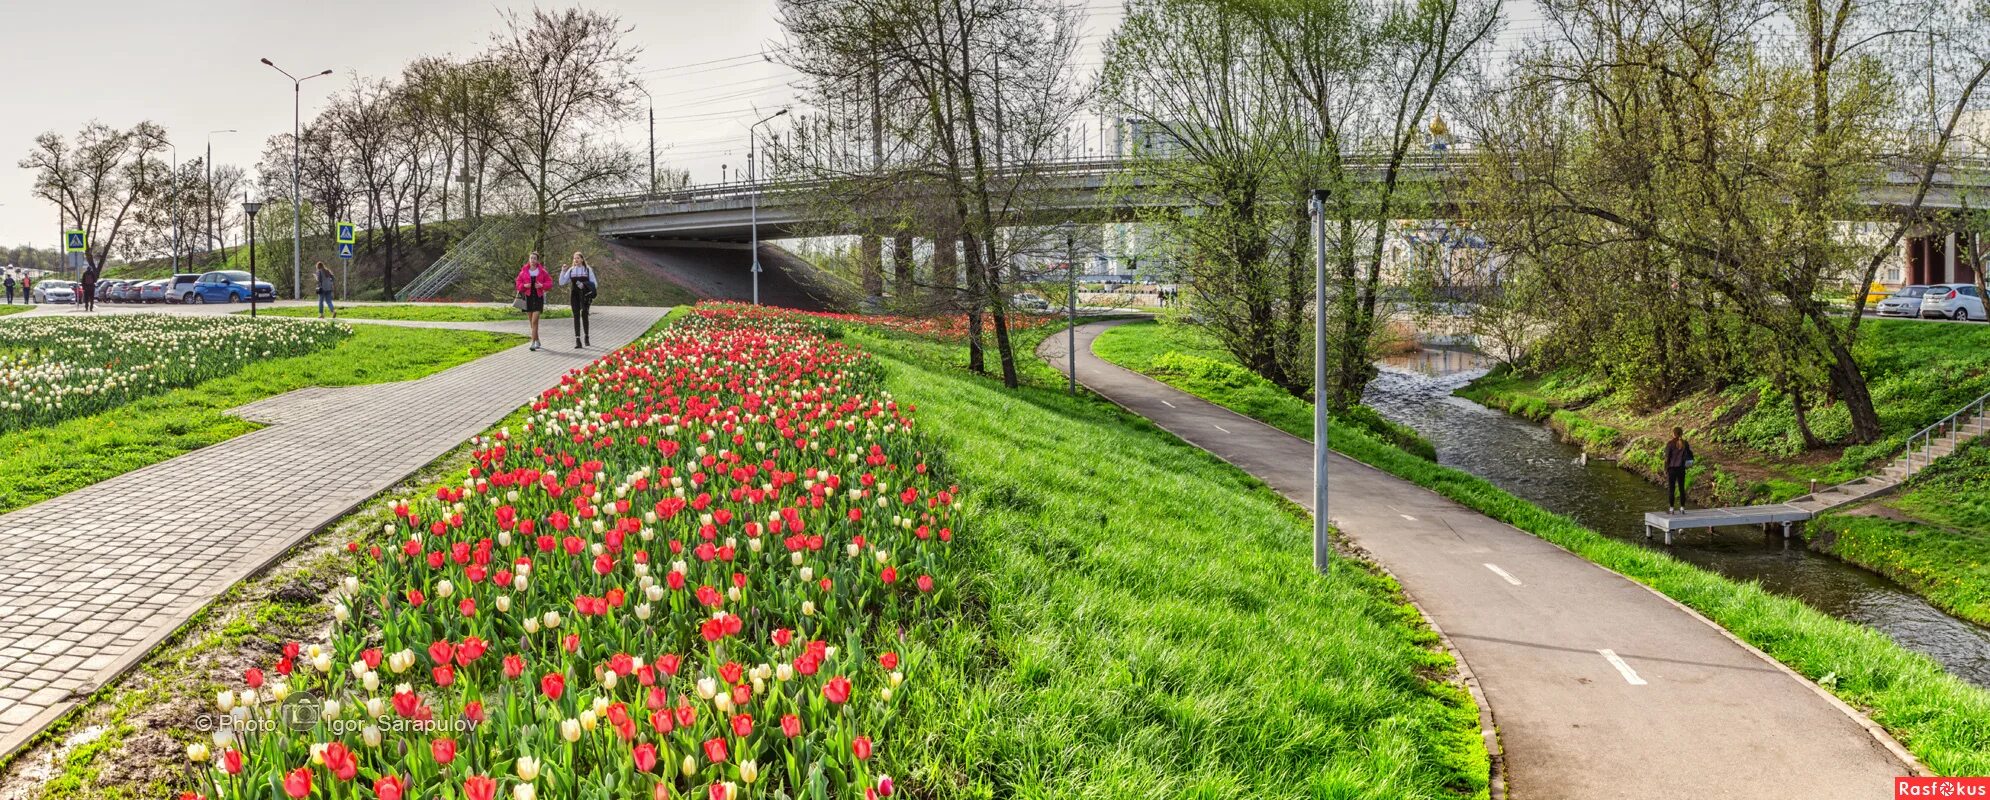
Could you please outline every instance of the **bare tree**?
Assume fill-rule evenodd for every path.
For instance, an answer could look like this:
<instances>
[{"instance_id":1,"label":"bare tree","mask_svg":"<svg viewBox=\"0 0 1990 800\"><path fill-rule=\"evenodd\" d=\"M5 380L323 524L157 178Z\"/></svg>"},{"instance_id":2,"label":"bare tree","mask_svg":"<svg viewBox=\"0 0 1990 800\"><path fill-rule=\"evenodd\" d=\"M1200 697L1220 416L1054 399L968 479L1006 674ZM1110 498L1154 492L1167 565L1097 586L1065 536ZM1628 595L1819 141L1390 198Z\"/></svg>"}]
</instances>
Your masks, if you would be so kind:
<instances>
[{"instance_id":1,"label":"bare tree","mask_svg":"<svg viewBox=\"0 0 1990 800\"><path fill-rule=\"evenodd\" d=\"M123 131L94 121L84 126L71 141L51 131L38 136L28 155L18 165L35 173L33 195L59 205L62 215L89 236L84 259L91 269L101 269L119 245L134 215L152 201L156 193L168 185L168 166L156 156L165 149L163 128L145 121Z\"/></svg>"},{"instance_id":2,"label":"bare tree","mask_svg":"<svg viewBox=\"0 0 1990 800\"><path fill-rule=\"evenodd\" d=\"M570 198L604 184L627 181L641 166L626 147L586 137L592 127L622 116L632 107L636 93L628 74L640 49L623 41L627 31L615 15L580 9L553 11L534 9L529 19L516 13L506 15L507 28L494 36L488 59L507 74L503 121L492 128L494 156L531 190L535 222L534 247L544 246L550 216Z\"/></svg>"}]
</instances>

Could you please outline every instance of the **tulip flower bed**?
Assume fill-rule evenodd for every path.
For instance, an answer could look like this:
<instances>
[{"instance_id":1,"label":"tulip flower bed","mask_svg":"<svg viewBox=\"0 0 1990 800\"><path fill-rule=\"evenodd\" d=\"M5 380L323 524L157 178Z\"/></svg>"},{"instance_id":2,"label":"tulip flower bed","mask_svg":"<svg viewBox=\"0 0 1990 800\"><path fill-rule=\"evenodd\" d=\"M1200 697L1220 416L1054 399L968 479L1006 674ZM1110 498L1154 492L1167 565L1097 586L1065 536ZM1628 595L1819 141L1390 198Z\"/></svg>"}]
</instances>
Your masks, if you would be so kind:
<instances>
[{"instance_id":1,"label":"tulip flower bed","mask_svg":"<svg viewBox=\"0 0 1990 800\"><path fill-rule=\"evenodd\" d=\"M905 698L919 683L919 649L907 644L951 593L948 567L956 491L931 472L910 408L894 402L865 354L826 339L810 320L737 306L701 306L658 334L573 373L533 403L521 424L473 441L475 464L462 484L392 508L394 522L351 548L357 569L333 604L335 624L326 643L285 645L281 658L218 695L212 738L189 746L200 778L190 795L226 798L601 798L888 797L899 791L880 767Z\"/></svg>"},{"instance_id":2,"label":"tulip flower bed","mask_svg":"<svg viewBox=\"0 0 1990 800\"><path fill-rule=\"evenodd\" d=\"M329 347L352 333L347 325L327 322L275 322L229 317L199 317L146 314L72 318L36 317L0 324L0 432L18 430L103 411L141 397L231 374L256 360L298 355Z\"/></svg>"}]
</instances>

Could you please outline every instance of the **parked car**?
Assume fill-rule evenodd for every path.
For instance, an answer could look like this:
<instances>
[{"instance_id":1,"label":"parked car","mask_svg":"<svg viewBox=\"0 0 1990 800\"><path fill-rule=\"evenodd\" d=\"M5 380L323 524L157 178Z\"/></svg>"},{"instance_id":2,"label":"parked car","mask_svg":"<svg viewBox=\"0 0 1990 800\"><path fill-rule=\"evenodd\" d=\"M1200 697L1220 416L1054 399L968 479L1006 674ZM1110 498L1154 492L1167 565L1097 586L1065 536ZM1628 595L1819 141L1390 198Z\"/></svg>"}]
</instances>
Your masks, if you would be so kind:
<instances>
[{"instance_id":1,"label":"parked car","mask_svg":"<svg viewBox=\"0 0 1990 800\"><path fill-rule=\"evenodd\" d=\"M100 302L112 302L113 289L120 280L114 279L100 279L95 284L94 299Z\"/></svg>"},{"instance_id":2,"label":"parked car","mask_svg":"<svg viewBox=\"0 0 1990 800\"><path fill-rule=\"evenodd\" d=\"M194 286L202 276L197 273L183 273L174 275L166 279L165 302L172 303L192 303Z\"/></svg>"},{"instance_id":3,"label":"parked car","mask_svg":"<svg viewBox=\"0 0 1990 800\"><path fill-rule=\"evenodd\" d=\"M48 304L68 304L76 302L76 286L73 282L51 279L46 279L35 282L32 291L34 302Z\"/></svg>"},{"instance_id":4,"label":"parked car","mask_svg":"<svg viewBox=\"0 0 1990 800\"><path fill-rule=\"evenodd\" d=\"M203 273L193 285L193 303L232 303L249 301L251 276L245 271L228 270ZM258 302L274 301L273 284L257 280L254 284L254 297Z\"/></svg>"},{"instance_id":5,"label":"parked car","mask_svg":"<svg viewBox=\"0 0 1990 800\"><path fill-rule=\"evenodd\" d=\"M1931 286L1922 300L1920 312L1922 317L1945 317L1957 320L1990 320L1985 311L1984 299L1973 284L1943 284Z\"/></svg>"},{"instance_id":6,"label":"parked car","mask_svg":"<svg viewBox=\"0 0 1990 800\"><path fill-rule=\"evenodd\" d=\"M1879 316L1919 317L1922 300L1930 288L1924 285L1910 285L1903 288L1880 301L1875 310Z\"/></svg>"},{"instance_id":7,"label":"parked car","mask_svg":"<svg viewBox=\"0 0 1990 800\"><path fill-rule=\"evenodd\" d=\"M1888 296L1888 292L1883 284L1876 282L1869 284L1864 293L1864 302L1869 307L1884 300ZM1855 305L1860 301L1860 292L1854 289L1848 298L1848 302Z\"/></svg>"},{"instance_id":8,"label":"parked car","mask_svg":"<svg viewBox=\"0 0 1990 800\"><path fill-rule=\"evenodd\" d=\"M142 282L138 284L137 301L147 303L157 303L166 302L168 295L168 289L171 282L171 278L161 278Z\"/></svg>"},{"instance_id":9,"label":"parked car","mask_svg":"<svg viewBox=\"0 0 1990 800\"><path fill-rule=\"evenodd\" d=\"M122 302L131 303L139 301L139 292L142 281L126 279L118 281L111 287L110 299L114 302Z\"/></svg>"},{"instance_id":10,"label":"parked car","mask_svg":"<svg viewBox=\"0 0 1990 800\"><path fill-rule=\"evenodd\" d=\"M1050 311L1052 307L1048 300L1039 295L1031 293L1019 293L1012 296L1011 307L1019 311L1042 313Z\"/></svg>"}]
</instances>

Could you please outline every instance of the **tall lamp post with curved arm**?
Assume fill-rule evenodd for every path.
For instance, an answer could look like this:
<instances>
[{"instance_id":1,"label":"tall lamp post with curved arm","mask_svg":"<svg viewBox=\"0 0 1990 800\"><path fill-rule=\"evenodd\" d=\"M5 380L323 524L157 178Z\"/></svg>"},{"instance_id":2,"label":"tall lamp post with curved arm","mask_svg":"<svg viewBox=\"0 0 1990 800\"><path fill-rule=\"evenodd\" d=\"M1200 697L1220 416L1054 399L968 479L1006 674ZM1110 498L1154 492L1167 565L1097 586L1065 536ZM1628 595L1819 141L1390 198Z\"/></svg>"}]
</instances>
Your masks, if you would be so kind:
<instances>
[{"instance_id":1,"label":"tall lamp post with curved arm","mask_svg":"<svg viewBox=\"0 0 1990 800\"><path fill-rule=\"evenodd\" d=\"M255 247L255 218L263 203L255 201L251 201L245 192L244 196L243 209L247 218L250 276L248 295L250 303L250 314L252 318L257 316L257 305Z\"/></svg>"},{"instance_id":2,"label":"tall lamp post with curved arm","mask_svg":"<svg viewBox=\"0 0 1990 800\"><path fill-rule=\"evenodd\" d=\"M757 171L757 139L754 130L764 124L789 113L789 109L784 108L750 125L749 128L749 165L753 165L750 179L753 184L750 190L752 240L751 244L752 258L752 299L754 305L760 305L759 290L759 278L762 270L758 250L757 201L761 188Z\"/></svg>"},{"instance_id":3,"label":"tall lamp post with curved arm","mask_svg":"<svg viewBox=\"0 0 1990 800\"><path fill-rule=\"evenodd\" d=\"M333 74L333 70L327 69L319 73L298 78L277 66L268 58L262 58L261 63L274 69L293 81L293 203L293 300L301 299L301 89L302 81Z\"/></svg>"}]
</instances>

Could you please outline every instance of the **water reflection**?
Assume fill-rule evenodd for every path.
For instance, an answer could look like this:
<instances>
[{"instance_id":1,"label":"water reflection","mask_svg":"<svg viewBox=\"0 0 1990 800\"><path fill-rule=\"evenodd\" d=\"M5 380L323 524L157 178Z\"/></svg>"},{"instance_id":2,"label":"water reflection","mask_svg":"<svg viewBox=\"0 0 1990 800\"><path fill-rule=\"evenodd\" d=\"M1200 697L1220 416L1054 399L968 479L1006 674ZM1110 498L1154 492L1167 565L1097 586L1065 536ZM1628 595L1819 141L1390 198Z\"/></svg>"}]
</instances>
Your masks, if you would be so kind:
<instances>
[{"instance_id":1,"label":"water reflection","mask_svg":"<svg viewBox=\"0 0 1990 800\"><path fill-rule=\"evenodd\" d=\"M1750 528L1689 532L1669 548L1643 538L1642 513L1664 506L1662 489L1606 461L1583 459L1578 448L1557 441L1546 427L1451 395L1490 366L1483 357L1465 351L1428 348L1378 362L1383 371L1370 386L1365 400L1387 418L1411 426L1433 443L1440 463L1472 472L1516 495L1573 518L1606 535L1667 551L1686 561L1734 579L1759 582L1766 590L1798 598L1823 612L1878 629L1905 646L1934 657L1956 675L1980 686L1990 687L1990 630L1949 616L1887 579Z\"/></svg>"}]
</instances>

